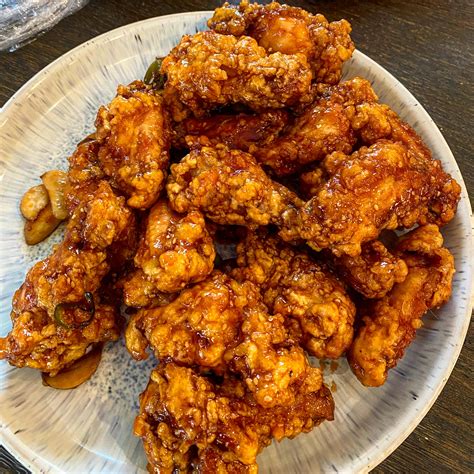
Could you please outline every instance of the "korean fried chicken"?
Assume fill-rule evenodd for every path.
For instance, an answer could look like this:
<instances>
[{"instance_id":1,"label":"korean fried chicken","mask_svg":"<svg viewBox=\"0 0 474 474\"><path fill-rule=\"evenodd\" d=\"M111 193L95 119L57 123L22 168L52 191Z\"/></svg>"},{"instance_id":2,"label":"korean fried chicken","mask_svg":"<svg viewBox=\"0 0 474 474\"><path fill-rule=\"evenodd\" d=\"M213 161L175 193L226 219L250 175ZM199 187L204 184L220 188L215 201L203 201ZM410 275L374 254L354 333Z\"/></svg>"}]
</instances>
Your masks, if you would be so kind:
<instances>
[{"instance_id":1,"label":"korean fried chicken","mask_svg":"<svg viewBox=\"0 0 474 474\"><path fill-rule=\"evenodd\" d=\"M334 404L329 390L317 380L307 379L298 392L294 403L289 407L261 408L240 380L227 376L222 383L217 383L189 368L180 367L173 363L164 363L154 370L147 388L140 398L140 413L135 422L134 431L143 441L149 464L149 470L156 473L173 472L200 472L204 474L227 473L257 473L256 455L274 439L279 441L286 437L291 438L302 432L308 432L323 421L333 419Z\"/></svg>"},{"instance_id":2,"label":"korean fried chicken","mask_svg":"<svg viewBox=\"0 0 474 474\"><path fill-rule=\"evenodd\" d=\"M236 38L232 36L221 35L212 31L204 31L191 36L184 35L178 46L173 49L163 61L161 70L167 77L164 94L174 120L178 122L184 119L188 115L182 105L189 109L195 116L200 117L208 111L220 106L241 103L256 111L262 111L269 108L281 108L295 105L310 100L311 71L305 56L299 53L290 55L281 53L267 54L264 48L260 47L255 40L249 37Z\"/></svg>"},{"instance_id":3,"label":"korean fried chicken","mask_svg":"<svg viewBox=\"0 0 474 474\"><path fill-rule=\"evenodd\" d=\"M328 256L337 273L345 282L355 290L367 298L374 299L379 299L385 296L392 288L394 284L403 282L407 275L408 271L406 263L400 258L394 255L384 246L382 242L376 240L362 245L360 256L351 257L347 255L341 255L340 257Z\"/></svg>"},{"instance_id":4,"label":"korean fried chicken","mask_svg":"<svg viewBox=\"0 0 474 474\"><path fill-rule=\"evenodd\" d=\"M102 181L92 195L91 200L83 201L76 207L68 224L64 240L47 259L37 263L28 273L23 284L14 296L12 314L13 329L6 338L0 340L0 357L5 358L14 366L36 368L53 375L82 356L92 343L115 340L119 337L119 315L114 306L102 304L100 289L102 281L107 274L115 257L113 250L115 244L121 246L129 242L135 226L134 216L125 205L124 198L116 196L107 182Z\"/></svg>"},{"instance_id":5,"label":"korean fried chicken","mask_svg":"<svg viewBox=\"0 0 474 474\"><path fill-rule=\"evenodd\" d=\"M248 114L240 113L236 115L223 115L219 114L199 119L192 117L176 124L173 145L177 148L186 148L191 143L198 142L204 145L209 143L213 146L222 143L226 145L231 149L237 149L247 152L255 146L262 146L273 141L288 123L290 117L287 111L278 109L266 111L258 114Z\"/></svg>"},{"instance_id":6,"label":"korean fried chicken","mask_svg":"<svg viewBox=\"0 0 474 474\"><path fill-rule=\"evenodd\" d=\"M105 176L98 159L99 143L93 135L80 142L75 150L68 160L69 162L68 175L65 188L65 199L69 214L70 216L79 203L89 200L97 188L100 182Z\"/></svg>"},{"instance_id":7,"label":"korean fried chicken","mask_svg":"<svg viewBox=\"0 0 474 474\"><path fill-rule=\"evenodd\" d=\"M276 236L271 236L264 232L250 233L237 247L238 267L232 274L238 281L251 281L261 288L265 304L275 313L280 313L288 319L287 324L292 334L310 354L320 358L338 358L347 350L352 341L355 307L342 286L332 274L315 261L306 253L293 248L280 241Z\"/></svg>"},{"instance_id":8,"label":"korean fried chicken","mask_svg":"<svg viewBox=\"0 0 474 474\"><path fill-rule=\"evenodd\" d=\"M309 377L322 379L320 371L310 367L302 349L290 339L284 324L284 319L280 314L270 315L261 298L258 288L250 282L240 283L219 272L215 272L206 280L182 292L177 299L165 307L139 310L132 318L126 330L126 345L133 358L142 359L146 357L146 346L150 345L159 359L172 360L182 365L196 366L222 374L229 370L241 376L261 406L268 407L293 404L299 386Z\"/></svg>"},{"instance_id":9,"label":"korean fried chicken","mask_svg":"<svg viewBox=\"0 0 474 474\"><path fill-rule=\"evenodd\" d=\"M60 213L44 206L59 223L68 210L69 219L64 238L49 257L33 266L13 298L11 333L0 339L0 357L15 366L35 368L54 376L103 343L118 340L123 326L122 309L129 318L125 334L126 350L139 361L153 353L159 361L142 395L133 433L142 439L150 473L257 474L257 455L274 440L292 438L334 417L334 403L320 368L312 367L313 357L332 360L346 355L353 372L364 386L381 386L415 336L423 314L450 298L454 263L438 229L454 217L461 187L445 172L415 131L387 106L381 104L369 81L360 77L340 82L343 65L354 51L347 20L329 22L324 16L274 2L261 5L244 0L238 5L223 4L208 22L210 30L184 36L165 58L157 58L142 80L119 86L115 97L97 112L95 132L84 139L69 158L68 178L50 190L44 177L43 202L55 203L54 194L65 196ZM33 199L38 186L28 191L30 208L41 208ZM29 225L44 223L21 210ZM398 239L398 230L421 226ZM390 230L395 243L384 240L383 231Z\"/></svg>"},{"instance_id":10,"label":"korean fried chicken","mask_svg":"<svg viewBox=\"0 0 474 474\"><path fill-rule=\"evenodd\" d=\"M178 163L171 166L171 172L166 187L171 208L178 212L184 213L193 210L199 210L209 219L219 224L240 225L252 228L270 224L283 225L283 223L291 224L291 219L295 214L295 208L302 204L297 196L282 185L273 181L268 177L250 154L237 150L230 150L223 144L213 147L205 147L194 149Z\"/></svg>"},{"instance_id":11,"label":"korean fried chicken","mask_svg":"<svg viewBox=\"0 0 474 474\"><path fill-rule=\"evenodd\" d=\"M226 3L221 7L216 9L214 15L208 22L208 26L218 33L237 36L246 35L256 39L259 45L265 48L269 53L278 52L286 54L293 54L300 53L305 55L311 67L314 79L319 82L334 84L340 80L342 66L351 56L355 48L350 38L351 26L346 20L330 22L321 14L313 15L302 9L273 2L266 5L252 4L244 0L237 7Z\"/></svg>"},{"instance_id":12,"label":"korean fried chicken","mask_svg":"<svg viewBox=\"0 0 474 474\"><path fill-rule=\"evenodd\" d=\"M370 145L383 138L402 143L406 146L415 159L417 168L431 176L432 197L429 204L428 213L421 218L420 224L432 223L441 226L449 222L454 216L460 196L461 189L458 183L447 173L443 170L440 162L433 159L430 151L410 125L402 121L395 112L385 105L374 103L365 103L357 106L355 115L352 120L352 126L364 144Z\"/></svg>"},{"instance_id":13,"label":"korean fried chicken","mask_svg":"<svg viewBox=\"0 0 474 474\"><path fill-rule=\"evenodd\" d=\"M362 244L376 238L383 229L409 228L418 223L426 220L432 200L437 198L436 176L430 173L403 144L382 140L369 147L363 147L349 156L339 152L328 155L322 163L322 167L329 178L322 183L318 191L299 211L297 224L292 228L284 229L279 233L286 241L295 238L295 234L308 241L309 245L317 251L328 247L337 256L346 254L352 257L360 255Z\"/></svg>"},{"instance_id":14,"label":"korean fried chicken","mask_svg":"<svg viewBox=\"0 0 474 474\"><path fill-rule=\"evenodd\" d=\"M166 172L169 162L169 151L171 134L168 120L161 96L140 81L136 81L128 86L118 86L117 95L108 106L102 106L99 110L96 121L97 132L96 137L99 143L98 158L103 171L111 180L113 185L125 193L128 198L127 203L130 207L141 209L149 208L158 199L159 195L165 184Z\"/></svg>"},{"instance_id":15,"label":"korean fried chicken","mask_svg":"<svg viewBox=\"0 0 474 474\"><path fill-rule=\"evenodd\" d=\"M322 160L327 154L337 151L349 154L356 142L356 135L351 124L351 119L355 112L355 105L374 102L378 99L369 82L361 78L355 78L330 87L319 86L318 98L302 113L282 136L264 146L258 147L252 151L254 155L261 164L271 169L274 174L281 176L294 173L309 163Z\"/></svg>"},{"instance_id":16,"label":"korean fried chicken","mask_svg":"<svg viewBox=\"0 0 474 474\"><path fill-rule=\"evenodd\" d=\"M111 184L129 197L127 203L130 207L142 209L148 208L155 202L164 186L169 160L169 152L171 133L169 122L161 97L138 80L128 86L119 86L116 96L109 105L100 107L96 120L97 131L79 143L75 151L69 158L68 181L66 187L66 201L70 214L81 200L89 199L101 180L107 177L111 179Z\"/></svg>"},{"instance_id":17,"label":"korean fried chicken","mask_svg":"<svg viewBox=\"0 0 474 474\"><path fill-rule=\"evenodd\" d=\"M408 267L408 275L404 281L395 285L390 293L380 300L362 302L360 309L363 324L355 338L348 355L349 364L359 380L366 386L380 386L386 381L388 370L396 366L408 346L415 338L416 332L422 325L422 316L430 309L439 307L449 299L454 271L454 259L448 249L442 247L443 239L436 225L427 225L416 229L400 239L396 249L396 255L404 259Z\"/></svg>"},{"instance_id":18,"label":"korean fried chicken","mask_svg":"<svg viewBox=\"0 0 474 474\"><path fill-rule=\"evenodd\" d=\"M127 305L139 307L148 306L161 292L170 293L178 292L189 284L195 283L203 280L212 272L215 255L214 245L211 236L207 230L204 218L199 211L191 211L186 214L179 214L170 209L166 200L161 200L153 206L146 220L134 261L136 269L124 284L124 300Z\"/></svg>"}]
</instances>

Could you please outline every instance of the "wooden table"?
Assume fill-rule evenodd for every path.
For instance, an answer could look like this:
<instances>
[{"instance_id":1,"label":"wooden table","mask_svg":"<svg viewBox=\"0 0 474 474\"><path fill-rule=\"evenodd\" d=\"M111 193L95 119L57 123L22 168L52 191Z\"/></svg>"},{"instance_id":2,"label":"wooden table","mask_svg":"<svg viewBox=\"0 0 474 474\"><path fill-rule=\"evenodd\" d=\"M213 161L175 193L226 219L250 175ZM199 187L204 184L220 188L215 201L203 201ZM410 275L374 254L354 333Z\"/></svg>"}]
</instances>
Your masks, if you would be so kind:
<instances>
[{"instance_id":1,"label":"wooden table","mask_svg":"<svg viewBox=\"0 0 474 474\"><path fill-rule=\"evenodd\" d=\"M344 17L353 24L353 37L357 47L391 72L417 97L440 128L455 155L472 199L474 195L474 144L472 128L474 124L473 82L474 68L474 32L473 28L474 8L471 0L320 0L287 2L314 11L319 10L332 20ZM472 386L473 346L474 340L472 326L456 366L444 390L431 410L417 428L393 454L374 470L374 472L423 472L470 471L474 469L473 459L472 412L474 401ZM84 9L65 19L36 41L13 53L0 55L0 106L4 103L17 89L41 69L70 49L95 36L120 26L150 17L185 11L212 9L219 5L219 1L191 0L145 0L140 2L129 0L92 0Z\"/></svg>"}]
</instances>

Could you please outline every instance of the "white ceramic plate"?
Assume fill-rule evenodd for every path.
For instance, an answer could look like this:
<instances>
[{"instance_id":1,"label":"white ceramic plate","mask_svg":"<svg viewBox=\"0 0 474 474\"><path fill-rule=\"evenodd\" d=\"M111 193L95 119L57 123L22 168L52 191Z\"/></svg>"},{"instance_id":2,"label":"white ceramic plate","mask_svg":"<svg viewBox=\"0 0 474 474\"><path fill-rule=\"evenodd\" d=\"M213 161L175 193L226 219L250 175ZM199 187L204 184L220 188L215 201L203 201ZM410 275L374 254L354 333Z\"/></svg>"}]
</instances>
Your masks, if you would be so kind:
<instances>
[{"instance_id":1,"label":"white ceramic plate","mask_svg":"<svg viewBox=\"0 0 474 474\"><path fill-rule=\"evenodd\" d=\"M25 190L39 182L39 176L50 168L66 168L66 159L78 141L91 131L97 108L112 99L117 84L141 78L154 57L165 55L179 40L181 35L203 29L210 12L196 12L150 19L114 30L79 46L40 72L15 94L2 110L0 118L0 177L1 181L0 250L0 334L5 335L10 329L9 313L11 296L21 283L28 268L37 260L47 255L52 243L60 237L60 232L38 246L30 248L24 244L22 234L23 223L18 210L19 200ZM343 362L326 380L336 382L336 419L305 435L271 446L258 458L262 473L357 472L371 469L392 452L416 426L434 402L448 378L460 351L467 330L472 304L473 263L469 200L464 186L457 217L443 231L447 245L455 255L457 272L454 279L453 298L441 310L426 316L425 325L397 368L391 371L388 382L380 389L363 388ZM132 424L137 411L137 397L145 387L153 361L138 363L130 360L122 342L108 347L100 367L94 378L74 391L58 391L42 386L39 372L28 369L16 369L0 361L0 419L3 443L28 467L36 472L142 472L147 464L140 441L132 435ZM383 101L390 105L418 131L449 172L462 184L462 178L453 156L435 124L414 97L388 72L360 52L356 52L346 69L346 77L361 75L370 80Z\"/></svg>"}]
</instances>

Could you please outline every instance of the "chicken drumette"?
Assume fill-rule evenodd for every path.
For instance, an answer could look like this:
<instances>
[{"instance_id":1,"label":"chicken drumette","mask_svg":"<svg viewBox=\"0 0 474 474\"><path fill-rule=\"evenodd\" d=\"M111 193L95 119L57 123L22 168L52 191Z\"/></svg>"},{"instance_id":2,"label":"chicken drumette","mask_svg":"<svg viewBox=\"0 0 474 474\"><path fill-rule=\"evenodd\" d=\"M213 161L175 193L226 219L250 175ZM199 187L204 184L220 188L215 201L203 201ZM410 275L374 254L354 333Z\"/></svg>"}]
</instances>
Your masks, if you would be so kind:
<instances>
[{"instance_id":1,"label":"chicken drumette","mask_svg":"<svg viewBox=\"0 0 474 474\"><path fill-rule=\"evenodd\" d=\"M308 377L299 388L293 404L287 407L261 408L242 381L227 375L221 383L214 382L211 378L201 375L189 368L181 367L173 363L164 363L153 371L147 388L140 398L140 413L135 422L134 431L143 441L151 472L189 472L193 470L206 474L244 473L253 474L257 472L256 455L274 439L292 438L302 432L308 432L323 421L333 419L334 404L329 390L316 379Z\"/></svg>"},{"instance_id":2,"label":"chicken drumette","mask_svg":"<svg viewBox=\"0 0 474 474\"><path fill-rule=\"evenodd\" d=\"M421 219L420 224L432 223L441 226L449 222L454 216L460 196L461 189L458 183L447 173L443 170L440 162L433 159L430 150L411 126L401 120L395 112L385 105L374 103L364 103L356 107L356 112L352 120L352 126L363 143L370 145L381 139L387 139L404 144L414 158L416 168L422 172L430 175L431 196L428 208L428 213Z\"/></svg>"},{"instance_id":3,"label":"chicken drumette","mask_svg":"<svg viewBox=\"0 0 474 474\"><path fill-rule=\"evenodd\" d=\"M128 86L118 86L117 95L108 106L103 106L99 109L96 121L97 130L95 136L99 143L98 152L98 160L103 171L110 178L113 185L122 191L128 197L127 204L133 208L144 209L148 208L158 199L159 195L165 184L166 174L169 163L169 152L171 133L167 116L161 96L140 81L136 81Z\"/></svg>"},{"instance_id":4,"label":"chicken drumette","mask_svg":"<svg viewBox=\"0 0 474 474\"><path fill-rule=\"evenodd\" d=\"M10 363L19 367L29 366L53 375L81 357L92 343L115 340L120 336L119 317L117 307L102 303L101 282L114 264L126 254L125 248L134 240L135 228L134 214L125 206L125 200L114 193L107 182L101 181L89 200L82 201L77 205L68 224L64 240L47 259L37 263L28 273L23 284L14 296L12 314L13 329L5 339L0 339L0 358L6 358Z\"/></svg>"},{"instance_id":5,"label":"chicken drumette","mask_svg":"<svg viewBox=\"0 0 474 474\"><path fill-rule=\"evenodd\" d=\"M279 313L287 318L286 323L294 339L298 340L309 353L319 358L338 358L347 350L352 341L355 307L343 287L334 276L306 253L293 248L278 239L263 232L249 234L237 247L239 269L234 269L232 275L240 281L253 281L262 291L265 304L275 313Z\"/></svg>"},{"instance_id":6,"label":"chicken drumette","mask_svg":"<svg viewBox=\"0 0 474 474\"><path fill-rule=\"evenodd\" d=\"M139 310L132 318L127 328L126 335L127 348L136 359L144 359L147 355L145 351L148 344L152 347L157 358L174 361L189 366L196 366L222 374L229 370L241 376L259 404L264 407L272 407L278 405L289 405L294 402L298 389L308 376L322 381L320 370L310 367L302 349L290 338L281 315L269 315L257 287L250 282L240 283L219 272L215 272L210 278L182 292L177 299L165 307Z\"/></svg>"},{"instance_id":7,"label":"chicken drumette","mask_svg":"<svg viewBox=\"0 0 474 474\"><path fill-rule=\"evenodd\" d=\"M345 20L330 22L321 14L313 15L302 9L273 2L266 5L252 4L244 0L237 7L226 3L221 7L216 9L214 15L208 22L208 26L218 33L237 36L246 35L256 39L259 45L263 47L269 52L280 52L286 54L293 54L300 53L305 55L311 67L314 79L319 82L334 84L340 80L342 66L351 56L355 48L350 37L351 25Z\"/></svg>"},{"instance_id":8,"label":"chicken drumette","mask_svg":"<svg viewBox=\"0 0 474 474\"><path fill-rule=\"evenodd\" d=\"M291 220L295 214L295 208L301 205L300 199L285 187L269 178L250 154L237 150L230 150L223 144L215 147L205 147L194 149L178 163L171 166L171 173L166 186L171 207L178 212L184 213L193 210L200 210L209 219L219 224L240 225L252 228L272 223L277 225L292 224Z\"/></svg>"},{"instance_id":9,"label":"chicken drumette","mask_svg":"<svg viewBox=\"0 0 474 474\"><path fill-rule=\"evenodd\" d=\"M405 261L408 267L408 275L404 281L395 285L392 290L383 299L361 302L359 309L363 323L355 338L348 355L349 364L359 380L366 386L380 386L386 381L388 370L394 367L403 355L405 350L415 337L416 331L422 324L421 318L429 309L439 307L449 299L454 271L454 260L452 254L443 246L443 238L436 225L428 225L420 227L401 238L394 253Z\"/></svg>"},{"instance_id":10,"label":"chicken drumette","mask_svg":"<svg viewBox=\"0 0 474 474\"><path fill-rule=\"evenodd\" d=\"M101 180L108 178L111 183L128 197L127 204L131 207L141 209L149 208L158 198L163 188L167 174L171 133L170 123L163 105L162 97L138 80L127 86L119 86L115 97L110 104L99 109L96 119L96 131L79 143L75 151L69 158L68 180L65 194L68 208L71 213L81 200L89 199Z\"/></svg>"},{"instance_id":11,"label":"chicken drumette","mask_svg":"<svg viewBox=\"0 0 474 474\"><path fill-rule=\"evenodd\" d=\"M178 292L189 284L198 282L203 280L212 272L215 255L214 245L211 236L207 230L204 218L199 211L191 211L186 214L179 214L170 209L166 201L161 200L154 205L144 223L144 230L141 236L137 252L134 258L136 269L126 280L124 284L124 301L129 306L142 307L150 305L161 292L170 293Z\"/></svg>"},{"instance_id":12,"label":"chicken drumette","mask_svg":"<svg viewBox=\"0 0 474 474\"><path fill-rule=\"evenodd\" d=\"M336 255L347 254L353 257L361 254L361 245L376 238L383 229L409 228L418 223L424 223L431 219L433 207L440 201L445 202L447 207L456 208L457 200L445 195L440 196L439 181L439 174L432 173L433 168L439 168L439 163L434 161L421 162L411 149L401 143L384 140L380 140L368 148L364 146L349 156L339 152L328 155L322 163L322 168L326 175L314 196L299 210L295 225L282 230L280 234L286 241L300 237L308 241L309 245L317 251L328 247Z\"/></svg>"},{"instance_id":13,"label":"chicken drumette","mask_svg":"<svg viewBox=\"0 0 474 474\"><path fill-rule=\"evenodd\" d=\"M270 108L282 108L288 106L294 106L311 100L310 88L312 76L306 57L302 54L289 54L277 53L269 54L250 37L237 38L216 33L212 31L204 31L191 36L184 36L178 46L173 49L163 61L161 70L167 77L164 92L164 96L170 108L174 120L179 122L188 116L190 111L197 116L202 116L208 111L220 106L241 103L257 112Z\"/></svg>"}]
</instances>

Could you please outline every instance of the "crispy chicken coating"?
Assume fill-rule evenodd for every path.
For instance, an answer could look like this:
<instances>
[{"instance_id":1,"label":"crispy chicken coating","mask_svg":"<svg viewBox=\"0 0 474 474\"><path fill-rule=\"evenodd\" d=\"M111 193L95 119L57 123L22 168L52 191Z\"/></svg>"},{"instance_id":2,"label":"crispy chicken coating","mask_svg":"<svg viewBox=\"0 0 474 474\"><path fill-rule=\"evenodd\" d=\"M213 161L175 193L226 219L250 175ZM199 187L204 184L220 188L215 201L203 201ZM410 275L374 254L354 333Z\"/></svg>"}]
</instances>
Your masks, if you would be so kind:
<instances>
[{"instance_id":1,"label":"crispy chicken coating","mask_svg":"<svg viewBox=\"0 0 474 474\"><path fill-rule=\"evenodd\" d=\"M277 237L268 235L264 232L250 233L237 247L237 262L239 267L231 274L240 281L252 281L262 290L265 304L275 313L279 313L292 320L286 323L292 327L292 334L310 354L320 358L338 358L347 350L352 341L355 307L343 287L331 273L314 260L306 253L293 248L280 241ZM293 322L297 323L296 328Z\"/></svg>"},{"instance_id":2,"label":"crispy chicken coating","mask_svg":"<svg viewBox=\"0 0 474 474\"><path fill-rule=\"evenodd\" d=\"M309 200L318 193L319 190L324 183L326 177L325 172L323 168L318 166L310 170L300 174L298 179L299 183L299 195L304 199Z\"/></svg>"},{"instance_id":3,"label":"crispy chicken coating","mask_svg":"<svg viewBox=\"0 0 474 474\"><path fill-rule=\"evenodd\" d=\"M352 126L363 142L370 145L383 138L402 143L408 148L418 163L417 167L431 176L432 195L428 208L429 212L420 220L420 224L433 223L440 226L445 225L454 217L460 196L461 189L458 183L447 173L443 170L440 162L432 158L431 152L411 126L401 120L395 112L385 105L373 103L367 103L356 106L357 111L352 120Z\"/></svg>"},{"instance_id":4,"label":"crispy chicken coating","mask_svg":"<svg viewBox=\"0 0 474 474\"><path fill-rule=\"evenodd\" d=\"M69 163L68 174L64 194L69 215L71 215L80 202L84 202L91 199L91 197L97 188L100 182L105 176L98 159L99 142L93 136L88 137L79 144L73 154L68 159Z\"/></svg>"},{"instance_id":5,"label":"crispy chicken coating","mask_svg":"<svg viewBox=\"0 0 474 474\"><path fill-rule=\"evenodd\" d=\"M280 234L286 241L295 238L295 234L308 241L309 245L317 251L328 247L337 256L347 254L353 257L361 254L361 244L376 239L382 229L394 229L400 227L410 228L418 222L423 222L429 212L429 204L436 190L436 178L420 165L415 156L403 144L380 140L370 147L363 147L349 156L339 152L333 153L324 159L322 166L329 178L321 186L315 196L311 199L299 210L297 224L291 228L283 229Z\"/></svg>"},{"instance_id":6,"label":"crispy chicken coating","mask_svg":"<svg viewBox=\"0 0 474 474\"><path fill-rule=\"evenodd\" d=\"M268 177L250 154L237 150L230 150L223 144L215 147L205 147L194 149L178 163L171 166L171 173L166 186L171 207L178 212L188 212L192 210L200 210L209 219L220 224L240 225L252 228L269 224L290 225L296 208L303 204L297 196L282 185L273 181Z\"/></svg>"},{"instance_id":7,"label":"crispy chicken coating","mask_svg":"<svg viewBox=\"0 0 474 474\"><path fill-rule=\"evenodd\" d=\"M294 401L296 392L307 376L321 377L319 370L311 368L302 350L289 338L281 314L269 315L258 290L251 282L240 283L219 272L215 272L209 279L183 291L176 300L165 307L138 311L132 318L126 330L126 346L134 358L142 359L148 356L145 351L148 344L152 347L157 358L174 361L189 366L198 366L222 375L228 369L243 376L246 384L253 393L261 406L289 405Z\"/></svg>"},{"instance_id":8,"label":"crispy chicken coating","mask_svg":"<svg viewBox=\"0 0 474 474\"><path fill-rule=\"evenodd\" d=\"M192 117L178 123L175 129L174 141L173 145L177 148L186 148L188 143L202 142L203 146L209 142L212 146L222 143L226 145L231 149L238 149L247 152L254 146L262 146L273 141L283 129L289 121L290 116L287 111L279 109L265 111L258 114L216 115L199 119ZM203 142L203 136L207 139Z\"/></svg>"},{"instance_id":9,"label":"crispy chicken coating","mask_svg":"<svg viewBox=\"0 0 474 474\"><path fill-rule=\"evenodd\" d=\"M198 456L191 464L195 472L202 474L258 474L258 467L257 463L248 465L242 463L236 460L229 460L234 458L234 455L221 449L213 447L209 447L200 451Z\"/></svg>"},{"instance_id":10,"label":"crispy chicken coating","mask_svg":"<svg viewBox=\"0 0 474 474\"><path fill-rule=\"evenodd\" d=\"M308 432L323 421L333 419L334 404L329 390L317 380L308 378L300 388L294 404L289 407L261 408L240 380L227 376L221 384L213 382L210 378L201 375L189 368L180 367L173 363L160 364L152 373L149 384L140 398L140 413L135 422L134 431L143 441L149 464L149 471L157 473L190 472L194 469L204 474L257 473L256 455L274 439L292 438L302 432Z\"/></svg>"},{"instance_id":11,"label":"crispy chicken coating","mask_svg":"<svg viewBox=\"0 0 474 474\"><path fill-rule=\"evenodd\" d=\"M108 106L102 106L98 112L96 122L97 131L96 136L100 144L98 155L99 161L104 172L112 181L113 185L125 193L128 198L127 203L130 207L141 209L149 208L158 198L165 183L167 169L169 162L169 151L171 134L168 120L161 96L140 81L136 81L128 86L118 86L117 95Z\"/></svg>"},{"instance_id":12,"label":"crispy chicken coating","mask_svg":"<svg viewBox=\"0 0 474 474\"><path fill-rule=\"evenodd\" d=\"M415 337L417 331L422 325L422 316L430 309L439 307L449 299L454 271L454 258L448 249L442 247L443 239L437 225L427 225L416 229L400 239L395 254L404 259L408 267L408 275L404 281L395 285L390 293L380 300L363 302L359 309L362 316L363 325L355 338L348 355L349 364L359 380L366 386L379 386L386 382L388 370L394 367L403 355L405 350Z\"/></svg>"},{"instance_id":13,"label":"crispy chicken coating","mask_svg":"<svg viewBox=\"0 0 474 474\"><path fill-rule=\"evenodd\" d=\"M144 231L141 236L137 252L134 258L136 269L124 285L124 302L130 306L146 306L161 293L174 293L180 291L189 284L198 282L203 280L212 272L215 255L213 240L207 230L204 218L199 211L191 211L187 214L179 214L170 209L166 200L161 200L154 205L146 219Z\"/></svg>"},{"instance_id":14,"label":"crispy chicken coating","mask_svg":"<svg viewBox=\"0 0 474 474\"><path fill-rule=\"evenodd\" d=\"M14 296L12 314L13 329L6 338L0 340L0 358L6 358L12 365L36 368L53 375L82 356L92 343L115 340L119 337L119 315L114 306L101 304L101 282L109 271L115 256L112 251L114 245L129 241L129 232L135 225L134 216L125 205L124 198L115 195L108 183L102 181L90 200L81 202L76 208L68 224L63 242L57 246L51 256L38 263L29 271L23 284ZM87 295L93 300L92 313L83 309Z\"/></svg>"},{"instance_id":15,"label":"crispy chicken coating","mask_svg":"<svg viewBox=\"0 0 474 474\"><path fill-rule=\"evenodd\" d=\"M384 246L382 242L376 240L362 245L360 256L351 257L347 255L342 255L339 257L332 257L332 263L338 274L348 285L367 298L374 299L379 299L384 297L392 288L394 284L403 282L407 275L408 271L406 263L400 258L394 255Z\"/></svg>"},{"instance_id":16,"label":"crispy chicken coating","mask_svg":"<svg viewBox=\"0 0 474 474\"><path fill-rule=\"evenodd\" d=\"M372 145L381 139L386 139L403 144L407 149L411 157L411 167L431 177L430 182L430 196L425 210L419 215L419 224L434 223L440 226L444 225L454 217L460 196L460 186L450 175L443 170L439 161L433 159L428 148L413 129L399 118L397 114L386 105L376 103L375 95L371 98L368 94L365 99L361 93L358 100L353 100L351 104L344 109L347 117L350 121L353 133L361 143ZM302 195L307 198L315 196L321 188L326 178L324 168L318 167L313 170L303 173L300 177L300 182ZM291 157L282 158L283 154L272 152L273 145L269 149L268 155L262 158L262 151L255 152L257 158L268 166L273 167L278 174L281 167L283 171L279 173L284 175L285 167L292 167L286 163ZM286 147L283 143L287 135L283 135L274 142L275 149L279 150ZM290 141L289 150L296 149L296 144ZM341 95L335 102L342 103ZM353 91L364 90L354 86ZM272 162L272 153L278 158ZM348 81L339 86L352 82ZM328 88L326 94L332 89ZM369 85L366 90L371 90Z\"/></svg>"},{"instance_id":17,"label":"crispy chicken coating","mask_svg":"<svg viewBox=\"0 0 474 474\"><path fill-rule=\"evenodd\" d=\"M313 15L302 9L273 2L266 5L252 4L244 0L237 7L226 3L221 7L216 9L214 15L208 22L208 26L218 33L239 36L246 35L256 39L259 45L265 48L269 53L276 52L287 54L303 53L311 66L314 79L319 82L334 84L340 81L342 65L351 57L354 50L354 45L350 38L351 26L346 20L330 22L321 14Z\"/></svg>"},{"instance_id":18,"label":"crispy chicken coating","mask_svg":"<svg viewBox=\"0 0 474 474\"><path fill-rule=\"evenodd\" d=\"M236 38L232 36L221 35L212 31L205 31L192 36L184 35L180 42L163 61L161 70L167 77L165 88L165 98L171 110L174 120L178 122L187 117L182 105L184 105L198 117L219 106L241 103L256 111L262 111L269 108L281 108L295 105L310 100L311 71L305 56L301 54L285 54L279 53L267 54L264 48L260 47L254 39L247 37Z\"/></svg>"},{"instance_id":19,"label":"crispy chicken coating","mask_svg":"<svg viewBox=\"0 0 474 474\"><path fill-rule=\"evenodd\" d=\"M351 125L351 119L355 111L355 106L359 104L376 101L377 97L370 84L367 80L358 77L331 87L319 87L319 94L317 98L282 136L265 146L251 151L259 162L272 170L276 175L281 176L294 173L309 163L322 160L326 155L335 151L339 151L347 154L351 152L356 142L356 135Z\"/></svg>"}]
</instances>

